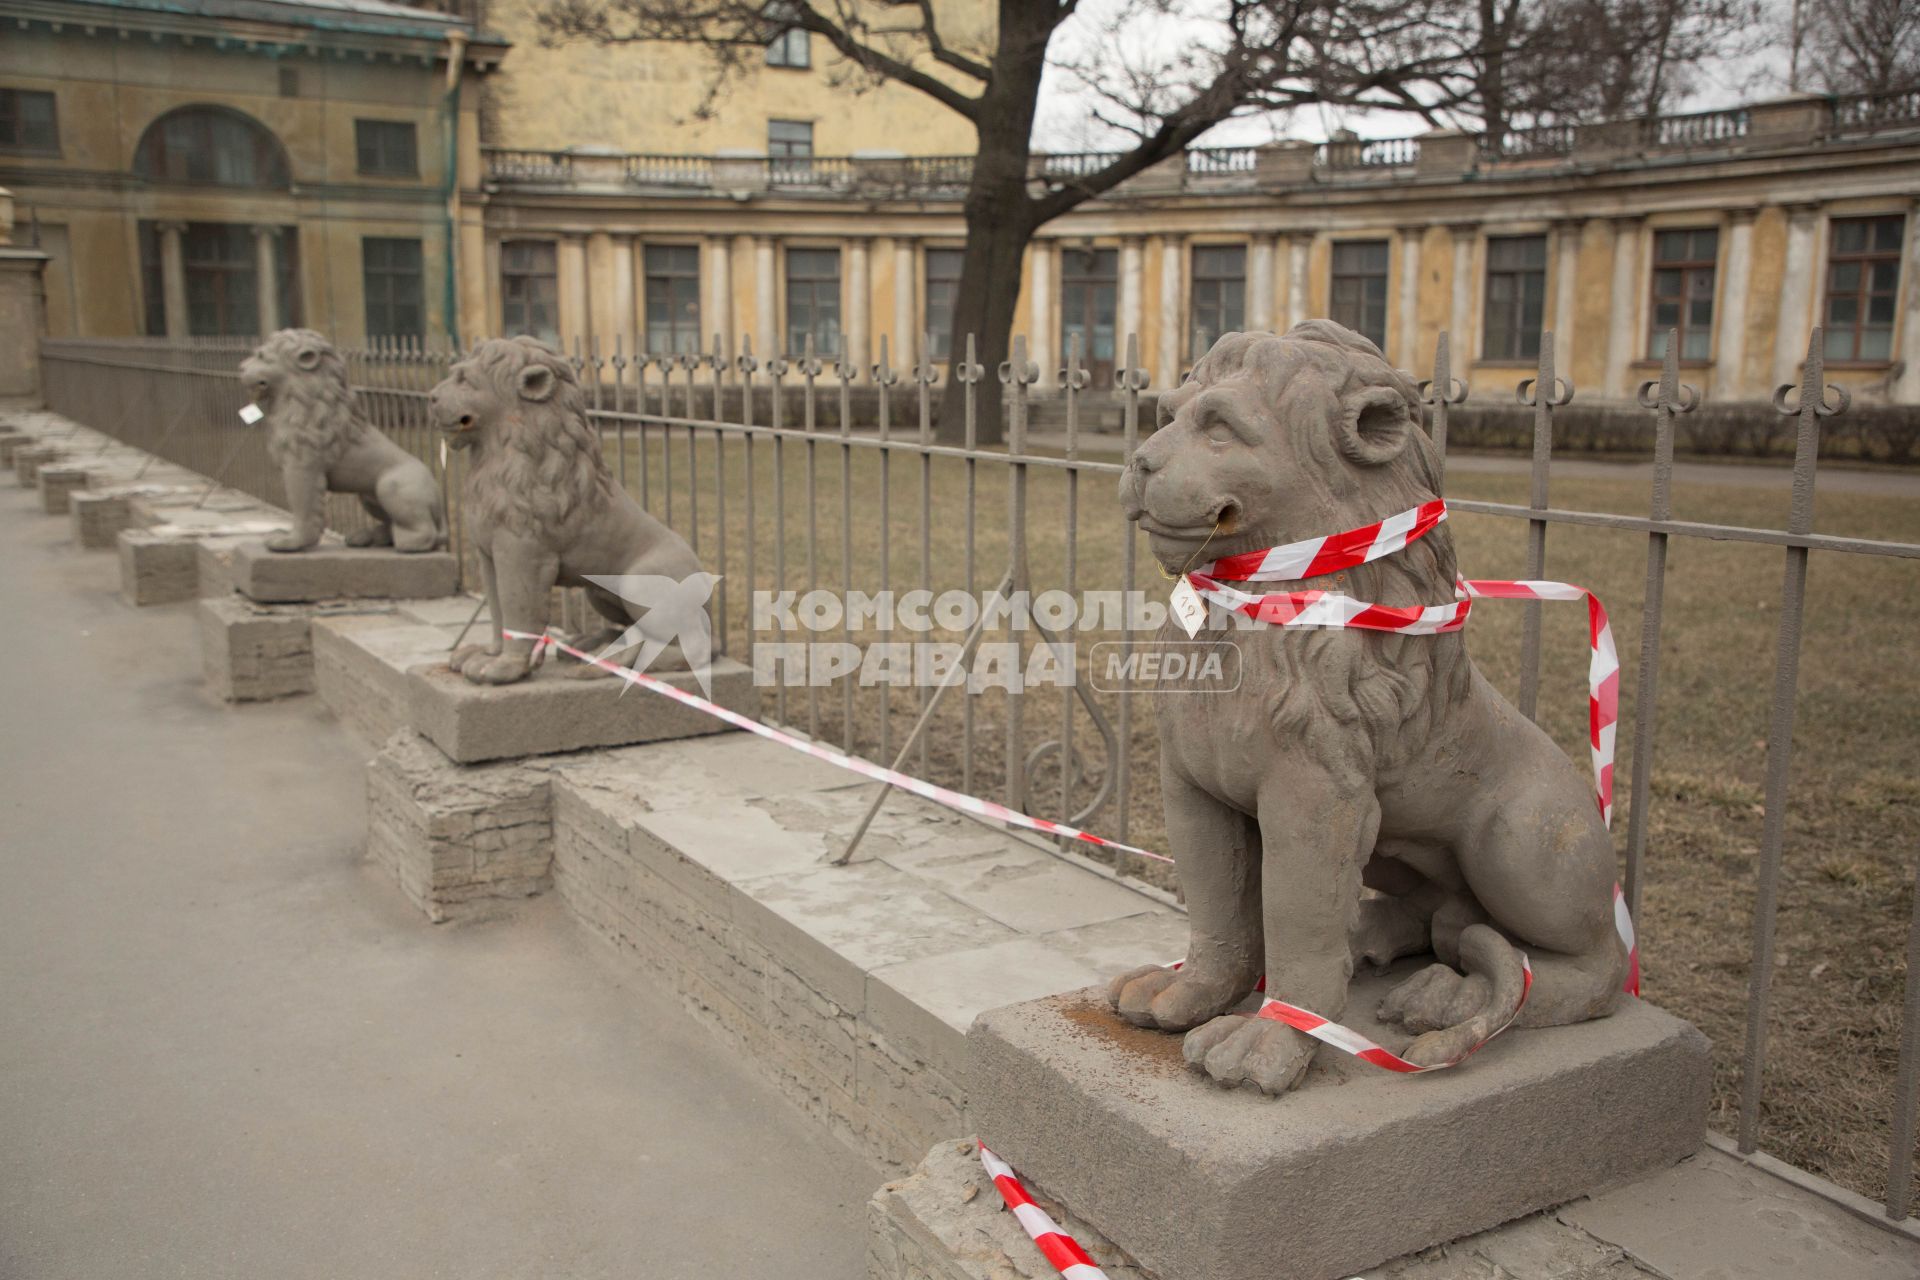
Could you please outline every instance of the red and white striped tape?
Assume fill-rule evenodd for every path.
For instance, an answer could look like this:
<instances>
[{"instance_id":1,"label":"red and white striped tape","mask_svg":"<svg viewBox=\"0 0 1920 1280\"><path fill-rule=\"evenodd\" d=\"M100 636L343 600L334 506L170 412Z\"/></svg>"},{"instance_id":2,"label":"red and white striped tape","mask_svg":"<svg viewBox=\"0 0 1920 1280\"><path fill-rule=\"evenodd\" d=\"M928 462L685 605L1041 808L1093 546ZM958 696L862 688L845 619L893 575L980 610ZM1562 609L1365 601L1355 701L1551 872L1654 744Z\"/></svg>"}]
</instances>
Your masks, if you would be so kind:
<instances>
[{"instance_id":1,"label":"red and white striped tape","mask_svg":"<svg viewBox=\"0 0 1920 1280\"><path fill-rule=\"evenodd\" d=\"M1366 563L1397 552L1447 518L1445 500L1436 499L1377 522L1339 533L1218 559L1200 569L1208 578L1241 581L1296 581Z\"/></svg>"},{"instance_id":2,"label":"red and white striped tape","mask_svg":"<svg viewBox=\"0 0 1920 1280\"><path fill-rule=\"evenodd\" d=\"M1525 953L1519 953L1522 969L1522 992L1512 1014L1484 1037L1448 1061L1424 1065L1414 1063L1352 1030L1302 1008L1270 997L1264 999L1254 1017L1282 1022L1318 1040L1380 1068L1402 1074L1417 1074L1457 1066L1514 1023L1530 992L1534 976Z\"/></svg>"},{"instance_id":3,"label":"red and white striped tape","mask_svg":"<svg viewBox=\"0 0 1920 1280\"><path fill-rule=\"evenodd\" d=\"M1060 1229L1050 1216L1034 1202L1009 1166L981 1143L976 1142L981 1162L1008 1209L1012 1212L1046 1258L1066 1280L1107 1280L1106 1275L1076 1241Z\"/></svg>"},{"instance_id":4,"label":"red and white striped tape","mask_svg":"<svg viewBox=\"0 0 1920 1280\"><path fill-rule=\"evenodd\" d=\"M715 717L731 725L874 780L881 781L950 808L1017 827L1169 863L1174 860L1165 855L1094 835L1065 823L1029 816L995 802L958 792L828 748L807 739L764 724L654 677L579 650L549 635L504 630L505 637L534 641L537 652L548 646L640 686Z\"/></svg>"}]
</instances>

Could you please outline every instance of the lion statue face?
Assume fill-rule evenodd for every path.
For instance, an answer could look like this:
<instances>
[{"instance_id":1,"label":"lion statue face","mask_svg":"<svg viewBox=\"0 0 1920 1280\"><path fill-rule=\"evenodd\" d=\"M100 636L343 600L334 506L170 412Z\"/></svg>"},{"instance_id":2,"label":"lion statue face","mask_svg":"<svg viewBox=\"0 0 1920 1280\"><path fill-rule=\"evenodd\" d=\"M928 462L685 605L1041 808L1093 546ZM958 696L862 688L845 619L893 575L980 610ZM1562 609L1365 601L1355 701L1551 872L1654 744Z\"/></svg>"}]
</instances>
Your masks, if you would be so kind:
<instances>
[{"instance_id":1,"label":"lion statue face","mask_svg":"<svg viewBox=\"0 0 1920 1280\"><path fill-rule=\"evenodd\" d=\"M584 421L585 401L571 364L555 350L529 336L490 340L480 343L469 357L454 365L448 376L429 392L429 418L454 447L464 447L528 425L548 421Z\"/></svg>"},{"instance_id":2,"label":"lion statue face","mask_svg":"<svg viewBox=\"0 0 1920 1280\"><path fill-rule=\"evenodd\" d=\"M285 329L271 335L240 364L239 377L259 407L270 412L294 379L328 378L344 387L347 382L345 364L338 352L322 334L310 329Z\"/></svg>"},{"instance_id":3,"label":"lion statue face","mask_svg":"<svg viewBox=\"0 0 1920 1280\"><path fill-rule=\"evenodd\" d=\"M1119 484L1124 512L1147 532L1153 553L1170 569L1346 529L1394 513L1437 495L1438 475L1432 448L1419 426L1420 402L1415 384L1390 366L1374 343L1331 321L1313 319L1283 334L1232 333L1221 336L1184 384L1160 398L1160 427L1137 449Z\"/></svg>"}]
</instances>

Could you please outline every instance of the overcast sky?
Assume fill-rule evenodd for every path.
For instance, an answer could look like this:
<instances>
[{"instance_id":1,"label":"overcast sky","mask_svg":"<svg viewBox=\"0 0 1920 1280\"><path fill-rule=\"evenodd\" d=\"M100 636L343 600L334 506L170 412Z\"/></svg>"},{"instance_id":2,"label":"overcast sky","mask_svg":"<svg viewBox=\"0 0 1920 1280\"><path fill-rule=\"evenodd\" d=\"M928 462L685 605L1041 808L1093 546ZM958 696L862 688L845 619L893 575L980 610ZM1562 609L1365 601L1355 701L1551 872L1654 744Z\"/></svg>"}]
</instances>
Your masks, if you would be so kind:
<instances>
[{"instance_id":1,"label":"overcast sky","mask_svg":"<svg viewBox=\"0 0 1920 1280\"><path fill-rule=\"evenodd\" d=\"M1785 34L1791 0L1766 0L1771 23L1782 35L1755 55L1706 67L1672 106L1675 111L1707 110L1785 93L1789 58ZM1391 112L1356 112L1313 107L1287 114L1236 118L1217 127L1202 139L1200 145L1252 145L1284 137L1320 141L1343 126L1366 138L1416 135L1427 128L1418 117ZM1115 16L1128 0L1083 0L1074 18L1055 38L1054 51L1069 58L1081 55L1093 40L1124 51L1130 62L1137 63L1161 50L1193 43L1193 27L1178 17L1131 25L1115 34ZM1052 151L1099 150L1126 145L1127 135L1103 128L1091 115L1089 98L1058 68L1051 68L1043 86L1035 144ZM1203 12L1217 8L1206 0L1191 0L1193 9Z\"/></svg>"}]
</instances>

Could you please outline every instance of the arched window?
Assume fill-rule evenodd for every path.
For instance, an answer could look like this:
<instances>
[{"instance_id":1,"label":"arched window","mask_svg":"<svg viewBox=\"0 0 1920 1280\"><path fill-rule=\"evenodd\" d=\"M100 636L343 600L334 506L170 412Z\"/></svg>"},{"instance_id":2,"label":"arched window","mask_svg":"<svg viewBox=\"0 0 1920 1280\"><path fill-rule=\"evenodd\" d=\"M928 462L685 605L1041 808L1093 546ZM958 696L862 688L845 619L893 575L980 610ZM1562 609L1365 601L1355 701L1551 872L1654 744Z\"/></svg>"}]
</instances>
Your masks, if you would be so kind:
<instances>
[{"instance_id":1,"label":"arched window","mask_svg":"<svg viewBox=\"0 0 1920 1280\"><path fill-rule=\"evenodd\" d=\"M271 131L242 113L218 106L191 106L170 111L148 127L135 154L134 170L139 176L158 182L201 183L257 188L289 188L290 174L284 150Z\"/></svg>"}]
</instances>

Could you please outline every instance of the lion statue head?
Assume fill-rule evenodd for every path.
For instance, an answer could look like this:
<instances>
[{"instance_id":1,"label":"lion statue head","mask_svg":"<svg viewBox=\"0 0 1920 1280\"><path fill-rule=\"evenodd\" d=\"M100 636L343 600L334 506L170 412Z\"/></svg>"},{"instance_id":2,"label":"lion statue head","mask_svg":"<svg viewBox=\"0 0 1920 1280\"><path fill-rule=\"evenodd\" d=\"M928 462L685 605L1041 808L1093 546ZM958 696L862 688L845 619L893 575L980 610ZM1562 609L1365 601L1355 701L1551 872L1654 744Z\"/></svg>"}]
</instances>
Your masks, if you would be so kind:
<instances>
[{"instance_id":1,"label":"lion statue head","mask_svg":"<svg viewBox=\"0 0 1920 1280\"><path fill-rule=\"evenodd\" d=\"M1218 340L1182 385L1160 397L1158 429L1139 447L1121 480L1120 496L1127 515L1145 530L1154 553L1169 569L1352 528L1409 508L1439 494L1437 457L1422 427L1418 388L1367 339L1331 321L1311 319L1282 334L1229 332Z\"/></svg>"},{"instance_id":2,"label":"lion statue head","mask_svg":"<svg viewBox=\"0 0 1920 1280\"><path fill-rule=\"evenodd\" d=\"M465 487L469 513L491 523L524 532L552 531L604 506L615 483L586 410L586 401L572 365L562 355L535 339L525 336L483 341L429 393L429 419L454 447L474 449L476 457Z\"/></svg>"},{"instance_id":3,"label":"lion statue head","mask_svg":"<svg viewBox=\"0 0 1920 1280\"><path fill-rule=\"evenodd\" d=\"M279 455L316 455L329 462L346 451L365 431L340 353L322 334L310 329L285 329L268 336L241 364L238 377L266 416L270 450Z\"/></svg>"}]
</instances>

